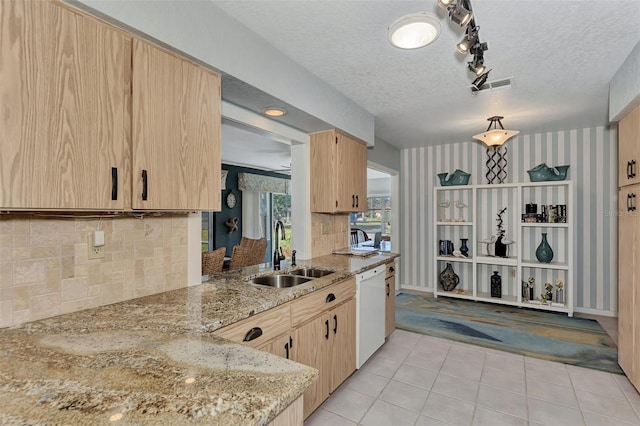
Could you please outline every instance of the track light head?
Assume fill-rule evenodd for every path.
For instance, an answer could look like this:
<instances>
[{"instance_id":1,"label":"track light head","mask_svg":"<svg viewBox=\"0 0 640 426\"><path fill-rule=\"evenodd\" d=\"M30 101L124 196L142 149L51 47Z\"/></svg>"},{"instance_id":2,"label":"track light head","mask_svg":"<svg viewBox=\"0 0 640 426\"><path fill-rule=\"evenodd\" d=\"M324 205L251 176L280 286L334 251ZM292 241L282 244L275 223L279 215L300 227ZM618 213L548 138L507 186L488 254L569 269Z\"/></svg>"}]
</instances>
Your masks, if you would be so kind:
<instances>
[{"instance_id":1,"label":"track light head","mask_svg":"<svg viewBox=\"0 0 640 426\"><path fill-rule=\"evenodd\" d=\"M472 82L472 86L471 88L472 92L476 92L480 90L480 89L485 83L491 70L489 70L484 73L478 77Z\"/></svg>"},{"instance_id":2,"label":"track light head","mask_svg":"<svg viewBox=\"0 0 640 426\"><path fill-rule=\"evenodd\" d=\"M473 13L467 9L458 2L456 5L452 4L447 7L451 21L457 24L462 27L464 27L469 24L469 23L473 17Z\"/></svg>"},{"instance_id":3,"label":"track light head","mask_svg":"<svg viewBox=\"0 0 640 426\"><path fill-rule=\"evenodd\" d=\"M483 63L483 61L475 62L477 61L471 61L467 63L469 71L473 72L477 76L479 76L485 72L486 68Z\"/></svg>"},{"instance_id":4,"label":"track light head","mask_svg":"<svg viewBox=\"0 0 640 426\"><path fill-rule=\"evenodd\" d=\"M471 50L478 42L478 33L479 27L467 27L465 36L456 46L457 51L461 54L468 54Z\"/></svg>"},{"instance_id":5,"label":"track light head","mask_svg":"<svg viewBox=\"0 0 640 426\"><path fill-rule=\"evenodd\" d=\"M438 5L442 8L445 9L446 9L455 2L453 1L455 0L437 0Z\"/></svg>"}]
</instances>

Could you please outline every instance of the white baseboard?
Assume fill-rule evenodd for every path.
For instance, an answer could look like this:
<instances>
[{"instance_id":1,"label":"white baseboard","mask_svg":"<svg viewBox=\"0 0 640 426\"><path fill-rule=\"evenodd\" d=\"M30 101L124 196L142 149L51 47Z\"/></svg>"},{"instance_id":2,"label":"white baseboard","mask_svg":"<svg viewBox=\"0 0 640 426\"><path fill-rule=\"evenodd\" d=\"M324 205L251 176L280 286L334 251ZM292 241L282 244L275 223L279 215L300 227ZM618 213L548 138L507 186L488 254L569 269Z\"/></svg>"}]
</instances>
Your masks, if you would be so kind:
<instances>
[{"instance_id":1,"label":"white baseboard","mask_svg":"<svg viewBox=\"0 0 640 426\"><path fill-rule=\"evenodd\" d=\"M581 313L595 315L610 317L618 317L618 313L613 311L600 310L596 309L579 307L575 307L574 310L575 313Z\"/></svg>"},{"instance_id":2,"label":"white baseboard","mask_svg":"<svg viewBox=\"0 0 640 426\"><path fill-rule=\"evenodd\" d=\"M428 287L419 286L407 285L400 285L400 289L398 290L408 290L420 292L429 293L433 293L433 289Z\"/></svg>"}]
</instances>

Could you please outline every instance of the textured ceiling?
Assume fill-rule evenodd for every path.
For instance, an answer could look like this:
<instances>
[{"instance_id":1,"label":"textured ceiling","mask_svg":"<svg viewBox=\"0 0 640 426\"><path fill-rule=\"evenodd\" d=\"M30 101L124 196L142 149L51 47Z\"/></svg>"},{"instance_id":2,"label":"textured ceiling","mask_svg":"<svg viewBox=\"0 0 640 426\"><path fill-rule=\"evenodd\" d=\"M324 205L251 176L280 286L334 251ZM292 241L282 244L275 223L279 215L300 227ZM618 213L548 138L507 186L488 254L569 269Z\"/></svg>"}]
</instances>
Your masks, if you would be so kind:
<instances>
[{"instance_id":1,"label":"textured ceiling","mask_svg":"<svg viewBox=\"0 0 640 426\"><path fill-rule=\"evenodd\" d=\"M513 76L513 88L472 96L468 87L473 79L465 66L470 57L456 54L455 45L463 35L462 29L452 24L434 0L422 1L307 0L287 1L211 1L298 63L339 90L374 115L376 136L400 148L458 142L471 140L471 136L486 129L486 117L503 114L505 127L526 133L607 125L608 83L640 38L640 0L553 0L472 0L473 6L482 41L488 42L490 48L485 54L485 63L492 71L489 80ZM407 51L394 48L387 42L386 28L399 16L416 11L429 11L441 17L442 31L438 40L425 48ZM323 126L302 115L298 124L294 113L288 124L303 130L312 131ZM230 85L223 96L236 97L235 103L242 104L250 101Z\"/></svg>"}]
</instances>

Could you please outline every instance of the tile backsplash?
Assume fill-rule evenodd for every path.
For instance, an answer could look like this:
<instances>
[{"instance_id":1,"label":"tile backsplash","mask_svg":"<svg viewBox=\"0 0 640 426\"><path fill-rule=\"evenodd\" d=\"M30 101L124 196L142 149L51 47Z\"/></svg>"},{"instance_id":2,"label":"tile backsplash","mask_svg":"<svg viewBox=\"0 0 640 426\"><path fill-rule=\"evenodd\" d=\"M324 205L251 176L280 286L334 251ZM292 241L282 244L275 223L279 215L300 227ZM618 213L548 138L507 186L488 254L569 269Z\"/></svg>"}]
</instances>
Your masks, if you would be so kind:
<instances>
[{"instance_id":1,"label":"tile backsplash","mask_svg":"<svg viewBox=\"0 0 640 426\"><path fill-rule=\"evenodd\" d=\"M187 219L184 215L137 218L131 216L99 219L71 218L48 218L31 215L0 215L0 327L6 327L34 320L131 299L187 286ZM88 236L96 229L105 230L105 258L88 260Z\"/></svg>"},{"instance_id":2,"label":"tile backsplash","mask_svg":"<svg viewBox=\"0 0 640 426\"><path fill-rule=\"evenodd\" d=\"M312 235L312 257L322 256L331 254L335 249L342 249L349 246L349 214L335 215L329 214L311 213Z\"/></svg>"}]
</instances>

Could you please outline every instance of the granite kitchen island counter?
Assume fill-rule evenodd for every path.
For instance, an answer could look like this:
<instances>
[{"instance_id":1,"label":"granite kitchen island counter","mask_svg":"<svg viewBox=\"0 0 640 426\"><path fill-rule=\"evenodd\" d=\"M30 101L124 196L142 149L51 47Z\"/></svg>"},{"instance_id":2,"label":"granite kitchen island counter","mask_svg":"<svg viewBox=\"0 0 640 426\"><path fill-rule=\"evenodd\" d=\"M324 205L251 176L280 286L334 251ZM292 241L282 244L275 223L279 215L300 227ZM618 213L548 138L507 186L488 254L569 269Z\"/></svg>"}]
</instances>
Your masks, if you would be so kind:
<instances>
[{"instance_id":1,"label":"granite kitchen island counter","mask_svg":"<svg viewBox=\"0 0 640 426\"><path fill-rule=\"evenodd\" d=\"M278 289L247 283L252 276L272 273L265 266L248 268L238 272L218 275L199 285L32 322L0 331L0 424L178 424L193 423L231 425L266 424L298 397L318 376L317 370L271 354L227 341L215 335L217 329L347 278L355 271L336 265L344 260L318 258L304 264L333 269L336 273L287 289ZM368 259L373 266L389 260L392 256L376 256Z\"/></svg>"}]
</instances>

